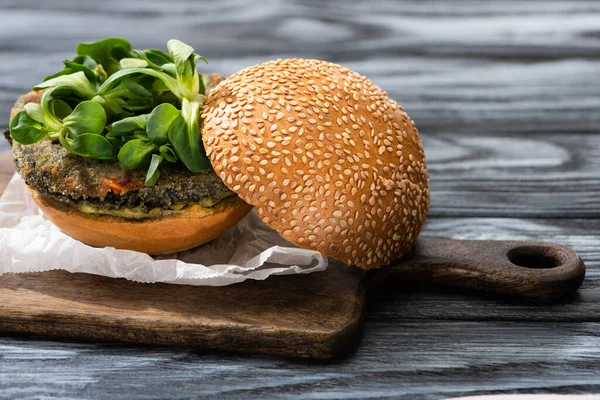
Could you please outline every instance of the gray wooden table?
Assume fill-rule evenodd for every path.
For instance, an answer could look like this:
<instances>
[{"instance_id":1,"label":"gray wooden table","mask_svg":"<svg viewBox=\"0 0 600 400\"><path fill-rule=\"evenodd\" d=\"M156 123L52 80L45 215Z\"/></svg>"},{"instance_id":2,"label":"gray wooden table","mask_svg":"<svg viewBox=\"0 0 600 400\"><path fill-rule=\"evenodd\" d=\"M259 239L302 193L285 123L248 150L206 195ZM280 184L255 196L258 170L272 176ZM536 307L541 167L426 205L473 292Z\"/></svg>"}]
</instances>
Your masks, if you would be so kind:
<instances>
[{"instance_id":1,"label":"gray wooden table","mask_svg":"<svg viewBox=\"0 0 600 400\"><path fill-rule=\"evenodd\" d=\"M245 398L385 398L430 399L481 393L567 393L600 392L600 38L600 3L595 1L437 1L433 2L355 1L165 1L68 1L4 0L0 2L0 127L8 125L8 111L16 98L73 55L75 43L116 35L130 39L137 48L162 46L170 37L188 42L212 62L205 71L230 73L249 65L281 57L313 57L337 62L368 76L404 106L422 132L431 174L432 200L430 219L422 235L466 239L524 239L557 241L577 249L588 266L588 276L577 296L564 304L541 307L473 297L430 288L390 293L370 304L363 343L354 355L333 364L165 348L49 341L42 338L0 338L0 398L102 398L123 399L212 397Z\"/></svg>"}]
</instances>

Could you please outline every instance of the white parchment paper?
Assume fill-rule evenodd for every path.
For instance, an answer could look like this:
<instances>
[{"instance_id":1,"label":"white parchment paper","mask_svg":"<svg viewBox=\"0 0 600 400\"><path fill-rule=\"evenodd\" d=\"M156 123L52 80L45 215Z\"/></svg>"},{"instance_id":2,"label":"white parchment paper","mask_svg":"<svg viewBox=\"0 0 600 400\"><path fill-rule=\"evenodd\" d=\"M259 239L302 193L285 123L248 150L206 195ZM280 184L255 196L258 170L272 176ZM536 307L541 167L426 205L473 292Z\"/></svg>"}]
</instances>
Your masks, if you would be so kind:
<instances>
[{"instance_id":1,"label":"white parchment paper","mask_svg":"<svg viewBox=\"0 0 600 400\"><path fill-rule=\"evenodd\" d=\"M34 272L60 269L72 272L80 272L127 279L140 282L157 282L194 285L223 286L251 279L263 280L271 275L304 274L327 269L327 259L318 252L294 247L261 221L253 210L237 225L213 241L190 251L154 258L146 254L133 251L110 248L95 248L84 244L65 235L54 225L44 217L31 198L22 179L15 173L0 200L0 274L11 272Z\"/></svg>"}]
</instances>

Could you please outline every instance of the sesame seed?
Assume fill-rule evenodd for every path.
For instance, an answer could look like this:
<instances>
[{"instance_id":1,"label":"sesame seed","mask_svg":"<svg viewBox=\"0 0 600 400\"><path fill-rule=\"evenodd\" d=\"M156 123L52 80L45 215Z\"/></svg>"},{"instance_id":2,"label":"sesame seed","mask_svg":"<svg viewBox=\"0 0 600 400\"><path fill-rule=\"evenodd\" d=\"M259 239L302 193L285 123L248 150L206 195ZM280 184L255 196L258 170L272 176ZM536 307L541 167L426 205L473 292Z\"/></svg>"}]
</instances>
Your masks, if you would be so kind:
<instances>
[{"instance_id":1,"label":"sesame seed","mask_svg":"<svg viewBox=\"0 0 600 400\"><path fill-rule=\"evenodd\" d=\"M413 123L400 107L368 79L335 64L320 61L291 59L274 61L242 70L223 82L207 96L202 113L202 134L208 156L222 180L248 202L254 203L261 218L296 244L319 250L330 256L364 267L377 267L387 263L407 252L411 247L426 217L429 201L428 179L424 161L424 151ZM403 143L414 143L403 148Z\"/></svg>"}]
</instances>

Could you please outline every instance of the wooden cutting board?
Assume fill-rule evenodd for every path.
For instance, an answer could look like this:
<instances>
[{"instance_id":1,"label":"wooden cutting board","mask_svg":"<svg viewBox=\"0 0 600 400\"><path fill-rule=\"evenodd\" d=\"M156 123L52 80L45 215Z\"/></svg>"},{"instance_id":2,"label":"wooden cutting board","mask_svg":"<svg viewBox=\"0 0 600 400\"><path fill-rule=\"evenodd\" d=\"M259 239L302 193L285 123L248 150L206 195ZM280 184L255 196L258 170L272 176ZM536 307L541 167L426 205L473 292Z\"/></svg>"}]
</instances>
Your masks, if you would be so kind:
<instances>
[{"instance_id":1,"label":"wooden cutting board","mask_svg":"<svg viewBox=\"0 0 600 400\"><path fill-rule=\"evenodd\" d=\"M369 295L394 287L423 282L454 286L476 292L508 296L534 301L554 301L577 290L584 278L585 266L574 250L556 244L532 242L488 241L458 241L428 238L420 238L413 252L400 260L380 270L368 272L333 261L327 271L306 275L276 276L263 281L251 281L224 287L201 287L161 284L146 284L85 274L72 274L60 271L23 274L6 274L0 277L0 333L36 334L60 338L183 346L210 349L314 358L327 358L343 356L356 347L360 340L366 302ZM10 153L0 156L0 191L4 189L14 170Z\"/></svg>"}]
</instances>

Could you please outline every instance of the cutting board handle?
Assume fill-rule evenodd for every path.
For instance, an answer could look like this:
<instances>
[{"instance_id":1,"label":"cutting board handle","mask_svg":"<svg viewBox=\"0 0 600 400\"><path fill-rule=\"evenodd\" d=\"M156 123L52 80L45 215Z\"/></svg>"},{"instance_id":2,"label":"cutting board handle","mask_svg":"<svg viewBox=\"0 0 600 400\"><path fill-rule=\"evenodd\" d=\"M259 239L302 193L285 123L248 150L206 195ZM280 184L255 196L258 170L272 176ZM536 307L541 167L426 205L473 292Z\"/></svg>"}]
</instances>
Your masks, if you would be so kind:
<instances>
[{"instance_id":1,"label":"cutting board handle","mask_svg":"<svg viewBox=\"0 0 600 400\"><path fill-rule=\"evenodd\" d=\"M555 243L520 241L469 241L428 238L420 238L412 252L398 261L368 275L368 287L373 291L394 281L401 283L412 282L423 282L468 289L534 301L548 302L561 298L576 291L583 281L585 274L585 265L576 252L569 248Z\"/></svg>"}]
</instances>

